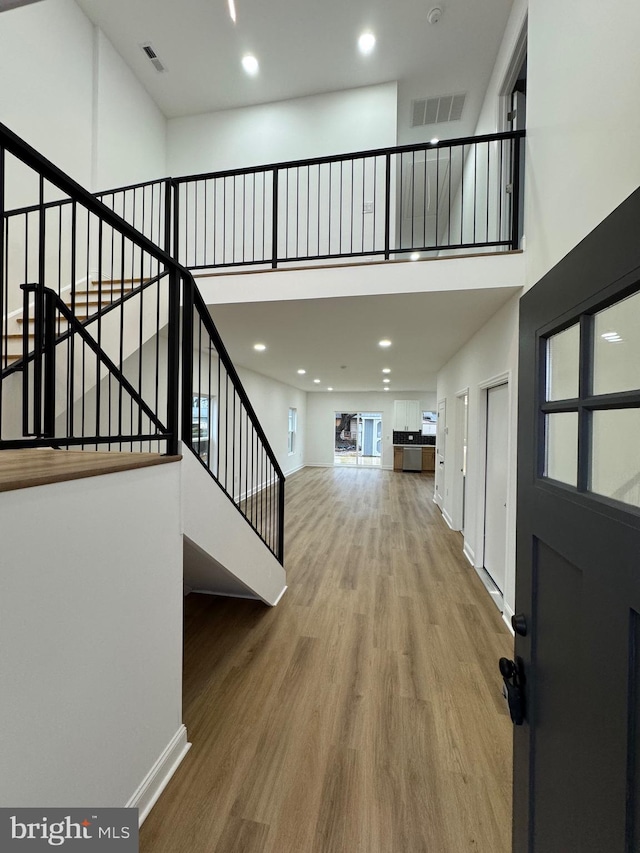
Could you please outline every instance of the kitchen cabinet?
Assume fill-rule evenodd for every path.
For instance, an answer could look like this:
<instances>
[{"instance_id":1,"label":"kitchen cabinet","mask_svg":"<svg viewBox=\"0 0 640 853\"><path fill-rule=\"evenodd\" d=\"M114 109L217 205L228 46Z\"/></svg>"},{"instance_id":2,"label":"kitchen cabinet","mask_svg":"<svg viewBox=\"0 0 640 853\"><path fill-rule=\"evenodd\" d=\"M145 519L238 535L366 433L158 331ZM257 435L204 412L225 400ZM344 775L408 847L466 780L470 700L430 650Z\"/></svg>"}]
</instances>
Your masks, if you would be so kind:
<instances>
[{"instance_id":1,"label":"kitchen cabinet","mask_svg":"<svg viewBox=\"0 0 640 853\"><path fill-rule=\"evenodd\" d=\"M394 430L404 432L420 432L422 427L422 422L420 401L414 400L396 400L394 403Z\"/></svg>"},{"instance_id":2,"label":"kitchen cabinet","mask_svg":"<svg viewBox=\"0 0 640 853\"><path fill-rule=\"evenodd\" d=\"M394 446L393 471L402 471L403 465L403 448L398 446Z\"/></svg>"},{"instance_id":3,"label":"kitchen cabinet","mask_svg":"<svg viewBox=\"0 0 640 853\"><path fill-rule=\"evenodd\" d=\"M422 446L422 472L429 472L433 473L435 470L435 446Z\"/></svg>"}]
</instances>

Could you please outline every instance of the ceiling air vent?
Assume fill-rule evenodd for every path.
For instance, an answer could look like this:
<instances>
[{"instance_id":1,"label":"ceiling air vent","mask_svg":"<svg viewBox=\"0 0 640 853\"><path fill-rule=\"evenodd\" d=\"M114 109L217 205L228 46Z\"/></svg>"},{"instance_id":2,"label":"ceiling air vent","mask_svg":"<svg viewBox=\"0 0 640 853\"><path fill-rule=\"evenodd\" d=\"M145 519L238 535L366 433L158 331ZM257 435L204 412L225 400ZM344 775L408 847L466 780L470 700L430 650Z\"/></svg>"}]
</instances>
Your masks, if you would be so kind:
<instances>
[{"instance_id":1,"label":"ceiling air vent","mask_svg":"<svg viewBox=\"0 0 640 853\"><path fill-rule=\"evenodd\" d=\"M158 57L151 43L145 43L140 45L141 48L154 67L158 72L162 72L166 71L166 68Z\"/></svg>"},{"instance_id":2,"label":"ceiling air vent","mask_svg":"<svg viewBox=\"0 0 640 853\"><path fill-rule=\"evenodd\" d=\"M454 121L461 118L467 94L457 94L413 100L411 106L411 126L416 127Z\"/></svg>"}]
</instances>

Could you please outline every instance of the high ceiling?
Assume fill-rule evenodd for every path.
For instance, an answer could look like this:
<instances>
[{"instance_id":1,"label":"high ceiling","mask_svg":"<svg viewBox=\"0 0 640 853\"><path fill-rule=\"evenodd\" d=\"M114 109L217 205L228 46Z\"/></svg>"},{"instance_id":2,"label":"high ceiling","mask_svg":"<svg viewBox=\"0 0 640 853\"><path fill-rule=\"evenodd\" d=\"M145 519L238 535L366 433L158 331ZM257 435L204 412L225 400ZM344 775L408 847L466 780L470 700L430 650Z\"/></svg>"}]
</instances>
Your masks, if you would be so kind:
<instances>
[{"instance_id":1,"label":"high ceiling","mask_svg":"<svg viewBox=\"0 0 640 853\"><path fill-rule=\"evenodd\" d=\"M463 291L420 293L216 305L211 307L212 315L234 363L306 391L377 391L384 390L383 379L389 378L389 391L434 390L436 373L469 338L516 292L519 288L496 288ZM391 347L383 350L377 343L386 338L392 341ZM254 343L262 343L267 347L262 353L253 349ZM386 366L392 370L388 375L381 372ZM307 370L303 376L297 373L298 369Z\"/></svg>"},{"instance_id":2,"label":"high ceiling","mask_svg":"<svg viewBox=\"0 0 640 853\"><path fill-rule=\"evenodd\" d=\"M75 0L94 23L98 24L168 118L253 105L392 81L398 81L398 142L422 141L436 135L444 139L473 134L513 0L257 0L235 0L237 23L232 23L225 0ZM389 388L394 392L434 389L436 372L515 291L497 289L471 291L215 305L210 308L234 362L277 380L309 391L382 391L382 367L391 367ZM411 100L466 93L462 118L449 123L411 129ZM364 31L374 32L378 43L368 57L358 53L357 38ZM252 52L260 62L260 72L251 78L241 68L241 57ZM167 71L157 72L140 46L150 43ZM429 11L439 5L443 13L437 24L428 23ZM386 353L377 344L386 335L394 344ZM268 347L263 353L254 352L253 343L260 341Z\"/></svg>"},{"instance_id":3,"label":"high ceiling","mask_svg":"<svg viewBox=\"0 0 640 853\"><path fill-rule=\"evenodd\" d=\"M168 118L280 100L397 80L410 98L468 93L466 114L449 138L472 132L513 0L322 0L235 0L237 23L232 23L225 0L76 0L89 17L100 26ZM378 42L371 56L360 56L355 42L365 29L375 33ZM260 73L254 77L246 76L239 61L244 53L254 53L260 64ZM168 71L158 73L139 45L150 42ZM430 26L426 16L435 5L444 11L439 22Z\"/></svg>"}]
</instances>

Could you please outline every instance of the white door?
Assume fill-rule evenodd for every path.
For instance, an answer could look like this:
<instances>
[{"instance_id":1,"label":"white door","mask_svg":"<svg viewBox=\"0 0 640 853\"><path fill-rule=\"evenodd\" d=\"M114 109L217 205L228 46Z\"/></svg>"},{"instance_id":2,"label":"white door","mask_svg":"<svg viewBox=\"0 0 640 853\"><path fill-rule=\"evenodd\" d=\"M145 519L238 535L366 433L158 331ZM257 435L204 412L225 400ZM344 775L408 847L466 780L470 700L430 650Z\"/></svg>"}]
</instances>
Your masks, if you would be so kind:
<instances>
[{"instance_id":1,"label":"white door","mask_svg":"<svg viewBox=\"0 0 640 853\"><path fill-rule=\"evenodd\" d=\"M506 569L506 530L508 463L507 455L508 445L508 415L509 393L507 383L488 389L487 395L487 434L486 457L485 495L484 556L484 567L500 591L504 592Z\"/></svg>"},{"instance_id":2,"label":"white door","mask_svg":"<svg viewBox=\"0 0 640 853\"><path fill-rule=\"evenodd\" d=\"M435 498L436 502L441 509L443 508L445 481L445 464L446 442L446 400L442 400L438 404L436 431L436 460L435 483Z\"/></svg>"}]
</instances>

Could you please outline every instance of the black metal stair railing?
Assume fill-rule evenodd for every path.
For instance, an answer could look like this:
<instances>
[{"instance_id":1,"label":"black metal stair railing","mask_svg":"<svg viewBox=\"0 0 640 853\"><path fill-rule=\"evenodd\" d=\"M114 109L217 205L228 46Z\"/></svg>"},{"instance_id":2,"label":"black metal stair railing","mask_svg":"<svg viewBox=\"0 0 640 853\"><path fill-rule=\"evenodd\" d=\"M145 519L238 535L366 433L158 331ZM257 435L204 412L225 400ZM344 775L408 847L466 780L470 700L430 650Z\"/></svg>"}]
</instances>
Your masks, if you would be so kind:
<instances>
[{"instance_id":1,"label":"black metal stair railing","mask_svg":"<svg viewBox=\"0 0 640 853\"><path fill-rule=\"evenodd\" d=\"M266 267L344 259L403 259L415 253L426 256L463 251L498 251L518 249L521 229L520 217L522 188L521 151L524 130L390 148L174 178L173 214L175 221L174 256L187 268L194 270L250 266Z\"/></svg>"},{"instance_id":2,"label":"black metal stair railing","mask_svg":"<svg viewBox=\"0 0 640 853\"><path fill-rule=\"evenodd\" d=\"M234 433L232 413L225 414L225 427L213 421L208 444L217 447L215 465L205 467L273 554L283 562L284 476L190 272L175 261L155 240L166 248L171 235L169 182L155 182L108 193L104 204L0 124L0 317L2 336L0 351L0 449L44 446L115 450L156 450L175 455L181 443L201 459L199 440L193 437L193 396L201 391L202 368L199 356L194 367L194 322L206 331L211 365L214 359L233 409L243 422ZM148 233L143 233L122 217L126 216ZM246 467L253 465L251 478Z\"/></svg>"}]
</instances>

